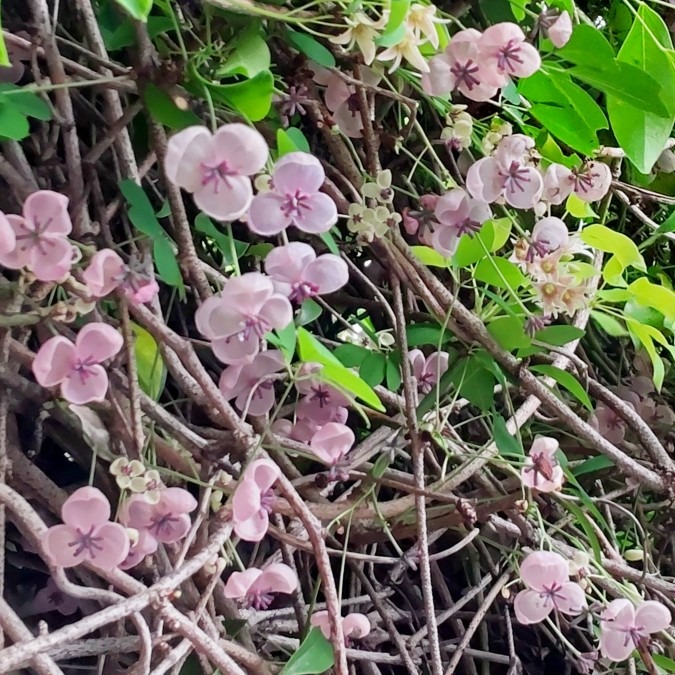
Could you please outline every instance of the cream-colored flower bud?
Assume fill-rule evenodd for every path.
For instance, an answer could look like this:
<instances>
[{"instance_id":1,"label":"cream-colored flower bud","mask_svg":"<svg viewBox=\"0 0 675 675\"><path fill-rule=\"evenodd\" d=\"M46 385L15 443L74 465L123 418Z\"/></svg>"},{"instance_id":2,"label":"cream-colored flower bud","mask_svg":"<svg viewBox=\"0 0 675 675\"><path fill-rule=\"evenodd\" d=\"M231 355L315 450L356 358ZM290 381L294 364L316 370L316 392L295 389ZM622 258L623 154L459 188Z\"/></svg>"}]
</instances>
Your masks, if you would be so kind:
<instances>
[{"instance_id":1,"label":"cream-colored flower bud","mask_svg":"<svg viewBox=\"0 0 675 675\"><path fill-rule=\"evenodd\" d=\"M636 562L644 560L644 550L640 549L629 549L624 552L624 558L629 562Z\"/></svg>"}]
</instances>

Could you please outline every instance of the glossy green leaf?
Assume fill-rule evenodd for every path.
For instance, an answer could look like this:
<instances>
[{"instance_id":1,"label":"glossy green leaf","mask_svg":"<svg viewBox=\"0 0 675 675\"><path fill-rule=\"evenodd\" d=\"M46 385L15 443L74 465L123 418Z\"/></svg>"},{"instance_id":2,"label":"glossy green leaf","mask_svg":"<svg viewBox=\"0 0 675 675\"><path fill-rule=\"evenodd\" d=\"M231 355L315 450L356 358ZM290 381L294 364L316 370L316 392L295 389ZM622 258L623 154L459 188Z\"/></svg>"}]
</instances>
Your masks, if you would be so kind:
<instances>
[{"instance_id":1,"label":"glossy green leaf","mask_svg":"<svg viewBox=\"0 0 675 675\"><path fill-rule=\"evenodd\" d=\"M10 105L23 115L44 121L52 119L52 111L48 103L36 93L31 91L26 91L25 88L9 83L0 83L0 105Z\"/></svg>"},{"instance_id":2,"label":"glossy green leaf","mask_svg":"<svg viewBox=\"0 0 675 675\"><path fill-rule=\"evenodd\" d=\"M159 277L166 283L183 291L184 285L182 276L173 245L167 237L158 237L153 240L153 258Z\"/></svg>"},{"instance_id":3,"label":"glossy green leaf","mask_svg":"<svg viewBox=\"0 0 675 675\"><path fill-rule=\"evenodd\" d=\"M526 283L526 279L521 270L516 264L504 258L491 256L487 256L478 263L474 271L474 278L499 288L510 289L515 290Z\"/></svg>"},{"instance_id":4,"label":"glossy green leaf","mask_svg":"<svg viewBox=\"0 0 675 675\"><path fill-rule=\"evenodd\" d=\"M627 289L640 304L655 309L669 319L675 319L675 292L667 287L650 282L646 277L642 277L630 284Z\"/></svg>"},{"instance_id":5,"label":"glossy green leaf","mask_svg":"<svg viewBox=\"0 0 675 675\"><path fill-rule=\"evenodd\" d=\"M295 324L292 322L282 329L276 329L274 332L267 335L267 339L282 352L287 363L291 362L295 353L297 337Z\"/></svg>"},{"instance_id":6,"label":"glossy green leaf","mask_svg":"<svg viewBox=\"0 0 675 675\"><path fill-rule=\"evenodd\" d=\"M259 32L259 23L254 23L251 28L245 31L231 43L230 47L232 52L231 56L217 69L215 74L217 78L221 78L233 75L243 75L249 78L255 77L259 73L270 69L271 61L271 55L267 42Z\"/></svg>"},{"instance_id":7,"label":"glossy green leaf","mask_svg":"<svg viewBox=\"0 0 675 675\"><path fill-rule=\"evenodd\" d=\"M314 627L309 632L295 653L286 664L279 675L319 675L329 670L334 665L334 655L332 645L323 635L320 629Z\"/></svg>"},{"instance_id":8,"label":"glossy green leaf","mask_svg":"<svg viewBox=\"0 0 675 675\"><path fill-rule=\"evenodd\" d=\"M347 367L359 367L363 361L372 351L359 345L351 344L342 344L335 348L333 355L338 358L343 365Z\"/></svg>"},{"instance_id":9,"label":"glossy green leaf","mask_svg":"<svg viewBox=\"0 0 675 675\"><path fill-rule=\"evenodd\" d=\"M153 5L153 0L115 0L116 3L130 14L135 19L139 21L146 22Z\"/></svg>"},{"instance_id":10,"label":"glossy green leaf","mask_svg":"<svg viewBox=\"0 0 675 675\"><path fill-rule=\"evenodd\" d=\"M359 370L359 377L371 387L379 386L384 380L386 375L386 370L387 360L385 355L379 352L370 352L364 359L361 364Z\"/></svg>"},{"instance_id":11,"label":"glossy green leaf","mask_svg":"<svg viewBox=\"0 0 675 675\"><path fill-rule=\"evenodd\" d=\"M624 325L617 319L615 317L598 310L591 310L591 317L600 327L607 334L614 337L623 337L629 334Z\"/></svg>"},{"instance_id":12,"label":"glossy green leaf","mask_svg":"<svg viewBox=\"0 0 675 675\"><path fill-rule=\"evenodd\" d=\"M568 325L553 325L544 328L537 332L535 336L538 341L555 346L562 346L576 339L583 337L585 331L574 326Z\"/></svg>"},{"instance_id":13,"label":"glossy green leaf","mask_svg":"<svg viewBox=\"0 0 675 675\"><path fill-rule=\"evenodd\" d=\"M494 388L496 381L494 374L484 366L476 356L468 356L460 359L450 371L450 380L458 389L460 396L465 398L484 412L490 410L494 402Z\"/></svg>"},{"instance_id":14,"label":"glossy green leaf","mask_svg":"<svg viewBox=\"0 0 675 675\"><path fill-rule=\"evenodd\" d=\"M165 237L166 233L157 219L154 209L147 195L141 186L131 180L125 180L120 183L120 188L129 206L128 213L130 219L135 228L144 234L152 238Z\"/></svg>"},{"instance_id":15,"label":"glossy green leaf","mask_svg":"<svg viewBox=\"0 0 675 675\"><path fill-rule=\"evenodd\" d=\"M135 336L134 345L134 351L137 368L139 385L145 394L155 400L159 399L166 383L167 370L159 351L158 344L150 333L138 324L131 322L131 327Z\"/></svg>"},{"instance_id":16,"label":"glossy green leaf","mask_svg":"<svg viewBox=\"0 0 675 675\"><path fill-rule=\"evenodd\" d=\"M432 248L425 246L411 246L411 251L419 261L430 267L434 267L447 268L448 260L441 254Z\"/></svg>"},{"instance_id":17,"label":"glossy green leaf","mask_svg":"<svg viewBox=\"0 0 675 675\"><path fill-rule=\"evenodd\" d=\"M404 36L406 27L404 23L410 9L411 4L411 0L389 0L389 18L381 34L376 40L377 45L383 47L388 47L396 44L400 42Z\"/></svg>"},{"instance_id":18,"label":"glossy green leaf","mask_svg":"<svg viewBox=\"0 0 675 675\"><path fill-rule=\"evenodd\" d=\"M18 109L3 101L0 101L0 139L22 140L29 135L29 124L27 118Z\"/></svg>"},{"instance_id":19,"label":"glossy green leaf","mask_svg":"<svg viewBox=\"0 0 675 675\"><path fill-rule=\"evenodd\" d=\"M291 152L301 151L306 152L310 151L309 143L303 133L299 129L291 127L287 129L278 129L276 135L278 155L280 157Z\"/></svg>"},{"instance_id":20,"label":"glossy green leaf","mask_svg":"<svg viewBox=\"0 0 675 675\"><path fill-rule=\"evenodd\" d=\"M210 83L206 84L213 98L231 107L245 117L252 121L260 121L270 112L274 90L274 78L270 70L263 70L250 79L238 83L217 85Z\"/></svg>"},{"instance_id":21,"label":"glossy green leaf","mask_svg":"<svg viewBox=\"0 0 675 675\"><path fill-rule=\"evenodd\" d=\"M644 106L636 106L611 96L607 100L607 109L613 133L627 156L640 172L646 174L652 169L673 129L673 116L665 117L659 116L645 110ZM665 100L675 101L675 63L663 49L672 49L673 45L669 30L662 18L645 3L641 3L633 24L620 50L617 58L621 61L634 65L651 74L661 86Z\"/></svg>"},{"instance_id":22,"label":"glossy green leaf","mask_svg":"<svg viewBox=\"0 0 675 675\"><path fill-rule=\"evenodd\" d=\"M456 251L452 258L452 265L460 269L477 262L486 256L486 251L495 252L502 248L508 240L512 227L512 221L508 218L486 220L479 232L472 236L465 235L461 237Z\"/></svg>"},{"instance_id":23,"label":"glossy green leaf","mask_svg":"<svg viewBox=\"0 0 675 675\"><path fill-rule=\"evenodd\" d=\"M331 253L335 255L340 256L340 251L337 245L333 235L330 231L328 232L321 232L320 237Z\"/></svg>"},{"instance_id":24,"label":"glossy green leaf","mask_svg":"<svg viewBox=\"0 0 675 675\"><path fill-rule=\"evenodd\" d=\"M497 414L493 417L493 435L495 443L501 455L507 457L511 456L520 457L524 457L524 450L521 442L519 438L510 434L505 421L501 415Z\"/></svg>"},{"instance_id":25,"label":"glossy green leaf","mask_svg":"<svg viewBox=\"0 0 675 675\"><path fill-rule=\"evenodd\" d=\"M562 387L565 389L584 405L588 410L593 411L593 405L588 394L576 378L568 372L551 365L546 364L531 366L530 371L539 373L552 378Z\"/></svg>"},{"instance_id":26,"label":"glossy green leaf","mask_svg":"<svg viewBox=\"0 0 675 675\"><path fill-rule=\"evenodd\" d=\"M597 218L597 214L593 210L588 202L581 199L574 193L571 193L567 199L565 205L566 210L575 218L584 219Z\"/></svg>"},{"instance_id":27,"label":"glossy green leaf","mask_svg":"<svg viewBox=\"0 0 675 675\"><path fill-rule=\"evenodd\" d=\"M614 254L625 268L631 266L644 271L646 268L644 260L637 246L630 238L623 234L613 230L604 225L598 224L594 224L586 227L581 231L580 238L587 244L601 251Z\"/></svg>"},{"instance_id":28,"label":"glossy green leaf","mask_svg":"<svg viewBox=\"0 0 675 675\"><path fill-rule=\"evenodd\" d=\"M593 26L586 24L582 24L575 27L568 43L556 52L558 56L576 65L594 65L603 66L613 62L615 56L613 48L602 32Z\"/></svg>"},{"instance_id":29,"label":"glossy green leaf","mask_svg":"<svg viewBox=\"0 0 675 675\"><path fill-rule=\"evenodd\" d=\"M487 330L498 343L505 349L510 351L515 349L529 346L531 343L531 338L525 333L524 329L523 320L514 316L501 316L490 322L487 326Z\"/></svg>"},{"instance_id":30,"label":"glossy green leaf","mask_svg":"<svg viewBox=\"0 0 675 675\"><path fill-rule=\"evenodd\" d=\"M184 110L178 107L171 96L152 83L148 83L143 92L144 102L148 111L153 118L165 126L175 130L180 130L192 125L199 125L201 122L198 116L190 110Z\"/></svg>"},{"instance_id":31,"label":"glossy green leaf","mask_svg":"<svg viewBox=\"0 0 675 675\"><path fill-rule=\"evenodd\" d=\"M453 336L446 328L445 332L439 324L414 324L406 327L407 342L410 348L419 347L425 345L431 345L435 347L449 340Z\"/></svg>"},{"instance_id":32,"label":"glossy green leaf","mask_svg":"<svg viewBox=\"0 0 675 675\"><path fill-rule=\"evenodd\" d=\"M658 329L631 319L627 318L626 323L630 333L642 345L649 355L653 370L653 380L656 388L659 392L663 384L665 373L665 369L663 361L658 352L654 343L655 341L663 345L667 344L665 337Z\"/></svg>"},{"instance_id":33,"label":"glossy green leaf","mask_svg":"<svg viewBox=\"0 0 675 675\"><path fill-rule=\"evenodd\" d=\"M652 653L652 658L654 662L659 668L663 670L667 673L675 673L675 660L672 659L664 655L656 653Z\"/></svg>"},{"instance_id":34,"label":"glossy green leaf","mask_svg":"<svg viewBox=\"0 0 675 675\"><path fill-rule=\"evenodd\" d=\"M287 33L288 41L302 53L306 55L309 59L326 68L332 68L336 66L336 61L331 51L312 36L303 32L288 30Z\"/></svg>"},{"instance_id":35,"label":"glossy green leaf","mask_svg":"<svg viewBox=\"0 0 675 675\"><path fill-rule=\"evenodd\" d=\"M388 355L386 367L386 385L389 390L393 392L397 391L401 385L402 380L401 375L401 356L399 351L393 352Z\"/></svg>"},{"instance_id":36,"label":"glossy green leaf","mask_svg":"<svg viewBox=\"0 0 675 675\"><path fill-rule=\"evenodd\" d=\"M296 325L303 326L315 321L323 312L323 308L318 303L311 299L307 299L302 304L299 312L296 318Z\"/></svg>"},{"instance_id":37,"label":"glossy green leaf","mask_svg":"<svg viewBox=\"0 0 675 675\"><path fill-rule=\"evenodd\" d=\"M614 462L604 455L597 455L599 456L592 457L582 462L571 470L576 477L587 474L592 473L614 467L615 466Z\"/></svg>"}]
</instances>

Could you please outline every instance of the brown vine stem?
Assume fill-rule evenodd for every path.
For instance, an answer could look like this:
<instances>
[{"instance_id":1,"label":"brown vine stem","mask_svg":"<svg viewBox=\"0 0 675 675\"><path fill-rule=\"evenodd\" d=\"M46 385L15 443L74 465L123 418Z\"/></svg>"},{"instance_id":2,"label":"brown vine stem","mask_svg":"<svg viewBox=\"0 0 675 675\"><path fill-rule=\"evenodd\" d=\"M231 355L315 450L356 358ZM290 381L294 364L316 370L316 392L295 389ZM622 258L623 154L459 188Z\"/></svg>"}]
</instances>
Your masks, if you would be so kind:
<instances>
[{"instance_id":1,"label":"brown vine stem","mask_svg":"<svg viewBox=\"0 0 675 675\"><path fill-rule=\"evenodd\" d=\"M408 352L406 324L400 280L392 273L390 280L393 293L394 310L396 317L396 332L402 355L401 364L402 368L407 430L411 442L415 485L419 490L425 490L424 459L424 445L420 437L417 422L417 386L412 370L410 361L407 357ZM429 555L429 547L426 516L426 502L423 495L415 494L415 506L417 513L417 530L418 534L417 545L419 552L420 575L428 629L432 671L433 675L442 675L442 665L434 602Z\"/></svg>"}]
</instances>

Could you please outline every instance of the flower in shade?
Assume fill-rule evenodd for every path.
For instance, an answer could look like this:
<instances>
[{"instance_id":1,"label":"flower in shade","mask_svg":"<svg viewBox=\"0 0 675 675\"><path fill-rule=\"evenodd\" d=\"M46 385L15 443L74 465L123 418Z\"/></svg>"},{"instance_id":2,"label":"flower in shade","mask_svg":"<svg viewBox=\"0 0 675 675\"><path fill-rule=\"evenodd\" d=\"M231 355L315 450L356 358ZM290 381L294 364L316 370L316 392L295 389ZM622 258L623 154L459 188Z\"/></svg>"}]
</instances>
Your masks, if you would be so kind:
<instances>
[{"instance_id":1,"label":"flower in shade","mask_svg":"<svg viewBox=\"0 0 675 675\"><path fill-rule=\"evenodd\" d=\"M321 425L333 420L337 408L349 406L349 399L337 389L312 375L320 373L322 366L314 363L305 363L300 367L295 385L298 392L305 395L299 402L296 410L298 417L312 420L317 424Z\"/></svg>"},{"instance_id":2,"label":"flower in shade","mask_svg":"<svg viewBox=\"0 0 675 675\"><path fill-rule=\"evenodd\" d=\"M523 135L516 134L503 139L492 156L483 158L472 164L467 173L466 184L468 191L474 198L490 203L502 198L512 207L524 209L531 208L539 201L543 187L542 175L530 164L530 153L534 147L534 140Z\"/></svg>"},{"instance_id":3,"label":"flower in shade","mask_svg":"<svg viewBox=\"0 0 675 675\"><path fill-rule=\"evenodd\" d=\"M226 583L224 590L225 597L232 599L240 600L244 606L253 608L257 610L266 610L273 601L273 595L277 593L289 594L294 592L298 585L297 575L293 569L284 563L274 563L263 569L250 568L242 572L233 572Z\"/></svg>"},{"instance_id":4,"label":"flower in shade","mask_svg":"<svg viewBox=\"0 0 675 675\"><path fill-rule=\"evenodd\" d=\"M328 41L338 45L345 45L348 51L357 45L363 56L366 65L370 65L375 58L376 52L376 46L375 41L379 36L379 31L385 27L388 17L386 13L378 20L374 21L363 12L357 11L351 16L347 16L344 20L348 27L344 32L337 36L330 37Z\"/></svg>"},{"instance_id":5,"label":"flower in shade","mask_svg":"<svg viewBox=\"0 0 675 675\"><path fill-rule=\"evenodd\" d=\"M319 429L312 437L309 444L313 452L318 458L318 459L331 468L330 476L334 478L342 478L342 473L338 469L346 456L353 446L355 441L355 436L352 430L344 424L333 422L329 422L319 428Z\"/></svg>"},{"instance_id":6,"label":"flower in shade","mask_svg":"<svg viewBox=\"0 0 675 675\"><path fill-rule=\"evenodd\" d=\"M269 523L269 517L275 498L272 487L280 475L280 471L276 464L270 460L263 458L250 463L246 469L234 493L232 501L232 516L235 534L243 540L258 542L266 535Z\"/></svg>"},{"instance_id":7,"label":"flower in shade","mask_svg":"<svg viewBox=\"0 0 675 675\"><path fill-rule=\"evenodd\" d=\"M489 27L483 33L479 40L479 47L483 64L490 81L497 86L504 86L509 78L521 78L528 77L538 71L541 66L541 59L535 47L525 41L525 35L519 26L510 22L502 22Z\"/></svg>"},{"instance_id":8,"label":"flower in shade","mask_svg":"<svg viewBox=\"0 0 675 675\"><path fill-rule=\"evenodd\" d=\"M448 369L448 353L436 351L428 357L425 357L422 351L418 349L413 349L408 353L408 357L411 363L414 376L417 382L418 391L423 394L428 394L439 381L442 376Z\"/></svg>"},{"instance_id":9,"label":"flower in shade","mask_svg":"<svg viewBox=\"0 0 675 675\"><path fill-rule=\"evenodd\" d=\"M264 415L274 406L275 398L273 383L269 376L281 370L284 366L284 357L278 350L267 350L256 355L250 363L229 366L222 373L219 384L220 390L226 400L236 398L235 405L239 411L247 411L252 415Z\"/></svg>"},{"instance_id":10,"label":"flower in shade","mask_svg":"<svg viewBox=\"0 0 675 675\"><path fill-rule=\"evenodd\" d=\"M86 325L78 334L75 343L62 336L56 336L48 340L42 345L33 362L32 369L38 383L45 388L60 385L61 395L68 401L77 405L104 400L109 384L107 374L101 363L114 357L122 348L123 338L118 331L104 323L96 322Z\"/></svg>"},{"instance_id":11,"label":"flower in shade","mask_svg":"<svg viewBox=\"0 0 675 675\"><path fill-rule=\"evenodd\" d=\"M110 464L110 473L115 477L117 485L122 489L129 489L132 484L134 478L141 476L145 471L145 467L143 463L137 460L130 460L125 457L119 457Z\"/></svg>"},{"instance_id":12,"label":"flower in shade","mask_svg":"<svg viewBox=\"0 0 675 675\"><path fill-rule=\"evenodd\" d=\"M67 209L69 201L66 196L49 190L40 190L29 195L23 205L22 216L8 215L0 219L0 264L11 269L28 268L38 280L46 282L60 281L70 272L73 260L73 248L67 237L73 228ZM13 236L15 246L8 248ZM13 232L7 231L7 222Z\"/></svg>"},{"instance_id":13,"label":"flower in shade","mask_svg":"<svg viewBox=\"0 0 675 675\"><path fill-rule=\"evenodd\" d=\"M197 508L197 501L186 489L176 487L162 489L159 500L155 503L151 503L141 494L133 495L125 505L123 520L127 526L148 534L159 542L167 544L177 542L186 535L190 528L191 522L188 514Z\"/></svg>"},{"instance_id":14,"label":"flower in shade","mask_svg":"<svg viewBox=\"0 0 675 675\"><path fill-rule=\"evenodd\" d=\"M606 404L599 402L588 421L590 425L608 441L614 444L620 444L624 439L626 433L627 427L625 420ZM636 400L631 401L627 401L633 408L640 399L636 396Z\"/></svg>"},{"instance_id":15,"label":"flower in shade","mask_svg":"<svg viewBox=\"0 0 675 675\"><path fill-rule=\"evenodd\" d=\"M616 599L609 603L601 615L600 650L604 657L617 662L627 659L637 646L641 644L645 645L651 634L659 632L671 626L671 613L663 604L657 601L643 601L636 608L628 599Z\"/></svg>"},{"instance_id":16,"label":"flower in shade","mask_svg":"<svg viewBox=\"0 0 675 675\"><path fill-rule=\"evenodd\" d=\"M237 277L230 277L219 296L212 296L200 305L195 314L195 321L197 328L203 336L212 341L213 352L224 364L239 364L250 362L259 351L261 339L271 330L284 328L292 321L293 313L291 305L287 297L275 291L274 283L270 278L258 272L250 272Z\"/></svg>"},{"instance_id":17,"label":"flower in shade","mask_svg":"<svg viewBox=\"0 0 675 675\"><path fill-rule=\"evenodd\" d=\"M111 509L108 501L101 491L92 487L84 487L77 490L64 502L61 512L63 523L49 528L42 537L42 546L45 554L54 565L62 567L73 567L85 561L103 569L113 569L126 558L129 548L129 539L126 529L121 525L110 522Z\"/></svg>"},{"instance_id":18,"label":"flower in shade","mask_svg":"<svg viewBox=\"0 0 675 675\"><path fill-rule=\"evenodd\" d=\"M132 258L127 265L116 252L110 249L102 249L93 256L88 267L83 273L83 278L91 295L97 298L104 297L117 288L121 288L129 301L133 304L141 304L149 302L158 294L159 288L151 269L140 261Z\"/></svg>"},{"instance_id":19,"label":"flower in shade","mask_svg":"<svg viewBox=\"0 0 675 675\"><path fill-rule=\"evenodd\" d=\"M253 195L250 177L263 169L268 158L269 151L266 141L257 130L240 123L222 125L213 135L205 126L192 126L182 130L169 139L164 165L167 178L193 195L195 204L206 214L220 220L234 220L244 215L250 206Z\"/></svg>"},{"instance_id":20,"label":"flower in shade","mask_svg":"<svg viewBox=\"0 0 675 675\"><path fill-rule=\"evenodd\" d=\"M415 32L409 25L405 30L403 37L400 41L384 50L376 58L381 61L394 61L387 72L391 73L395 72L400 66L403 59L404 59L415 68L423 73L428 73L430 70L429 66L419 50L420 40L419 34Z\"/></svg>"},{"instance_id":21,"label":"flower in shade","mask_svg":"<svg viewBox=\"0 0 675 675\"><path fill-rule=\"evenodd\" d=\"M48 612L56 611L65 616L70 616L81 608L81 603L76 599L63 592L56 584L53 578L50 576L47 581L47 585L37 592L30 606L28 613L22 616L39 616Z\"/></svg>"},{"instance_id":22,"label":"flower in shade","mask_svg":"<svg viewBox=\"0 0 675 675\"><path fill-rule=\"evenodd\" d=\"M327 195L319 191L325 179L325 172L319 160L311 154L302 152L293 152L283 156L276 164L272 178L272 190L260 193L253 198L248 215L248 226L254 233L265 236L276 235L292 225L305 232L316 234L328 231L337 222L337 208L334 201Z\"/></svg>"},{"instance_id":23,"label":"flower in shade","mask_svg":"<svg viewBox=\"0 0 675 675\"><path fill-rule=\"evenodd\" d=\"M358 613L351 613L340 619L342 623L342 628L346 643L350 643L353 639L360 639L365 637L370 633L371 627L369 620L365 615ZM314 613L310 619L311 625L319 628L326 639L330 640L331 636L330 621L328 611L320 611Z\"/></svg>"},{"instance_id":24,"label":"flower in shade","mask_svg":"<svg viewBox=\"0 0 675 675\"><path fill-rule=\"evenodd\" d=\"M126 558L119 564L119 568L123 570L129 569L137 565L148 555L155 553L158 547L159 543L147 530L135 531L136 535L135 540L132 544Z\"/></svg>"},{"instance_id":25,"label":"flower in shade","mask_svg":"<svg viewBox=\"0 0 675 675\"><path fill-rule=\"evenodd\" d=\"M521 472L521 478L525 486L543 492L553 492L561 489L564 479L563 470L558 461L556 455L559 445L557 440L539 435L533 442Z\"/></svg>"},{"instance_id":26,"label":"flower in shade","mask_svg":"<svg viewBox=\"0 0 675 675\"><path fill-rule=\"evenodd\" d=\"M487 101L495 96L499 88L494 82L485 65L485 61L479 47L481 33L474 29L466 29L455 34L444 52L433 57L429 63L429 71L422 74L422 85L424 92L431 95L440 96L451 92L456 89L468 99L476 101Z\"/></svg>"},{"instance_id":27,"label":"flower in shade","mask_svg":"<svg viewBox=\"0 0 675 675\"><path fill-rule=\"evenodd\" d=\"M544 551L529 553L520 564L520 579L527 588L516 595L514 601L514 609L518 621L523 624L531 624L541 622L554 610L570 615L578 615L586 608L587 604L584 592L577 583L569 581L569 570L567 561L557 553Z\"/></svg>"},{"instance_id":28,"label":"flower in shade","mask_svg":"<svg viewBox=\"0 0 675 675\"><path fill-rule=\"evenodd\" d=\"M346 262L339 257L329 253L317 257L315 251L310 245L300 242L292 242L283 246L277 247L268 254L265 260L265 271L275 283L276 290L285 295L293 302L301 303L308 298L335 292L347 283L349 274Z\"/></svg>"}]
</instances>

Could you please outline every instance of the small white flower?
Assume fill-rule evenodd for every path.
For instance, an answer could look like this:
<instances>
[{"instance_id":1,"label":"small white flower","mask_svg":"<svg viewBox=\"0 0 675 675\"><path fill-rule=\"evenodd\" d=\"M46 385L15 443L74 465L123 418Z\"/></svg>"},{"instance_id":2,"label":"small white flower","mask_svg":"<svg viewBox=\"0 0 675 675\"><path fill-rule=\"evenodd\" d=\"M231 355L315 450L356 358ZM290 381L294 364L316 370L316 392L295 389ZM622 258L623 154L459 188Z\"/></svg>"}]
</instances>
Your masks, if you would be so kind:
<instances>
[{"instance_id":1,"label":"small white flower","mask_svg":"<svg viewBox=\"0 0 675 675\"><path fill-rule=\"evenodd\" d=\"M137 460L129 460L125 457L119 457L111 463L109 470L111 474L115 477L117 485L122 489L128 489L135 478L143 474L145 470L143 463Z\"/></svg>"},{"instance_id":2,"label":"small white flower","mask_svg":"<svg viewBox=\"0 0 675 675\"><path fill-rule=\"evenodd\" d=\"M129 486L131 491L138 494L142 494L147 502L151 504L155 504L159 502L161 495L161 490L163 486L159 473L155 470L148 470L141 476L134 477Z\"/></svg>"},{"instance_id":3,"label":"small white flower","mask_svg":"<svg viewBox=\"0 0 675 675\"><path fill-rule=\"evenodd\" d=\"M439 42L439 38L435 23L446 23L443 19L436 17L436 6L432 4L428 5L424 5L419 3L413 3L406 18L406 22L408 26L419 39L423 35L434 48L438 50Z\"/></svg>"},{"instance_id":4,"label":"small white flower","mask_svg":"<svg viewBox=\"0 0 675 675\"><path fill-rule=\"evenodd\" d=\"M348 329L346 329L337 334L338 339L343 342L358 345L373 350L377 347L370 337L365 331L360 324L354 324Z\"/></svg>"},{"instance_id":5,"label":"small white flower","mask_svg":"<svg viewBox=\"0 0 675 675\"><path fill-rule=\"evenodd\" d=\"M361 190L362 195L367 198L375 199L379 202L385 204L390 203L393 199L393 191L391 187L392 179L392 174L390 170L384 170L378 172L374 183L370 182L364 184Z\"/></svg>"},{"instance_id":6,"label":"small white flower","mask_svg":"<svg viewBox=\"0 0 675 675\"><path fill-rule=\"evenodd\" d=\"M396 341L395 336L392 336L391 329L387 329L377 333L378 342L379 346L383 349L388 350L395 345Z\"/></svg>"},{"instance_id":7,"label":"small white flower","mask_svg":"<svg viewBox=\"0 0 675 675\"><path fill-rule=\"evenodd\" d=\"M568 560L568 565L570 576L575 576L581 573L589 571L590 557L585 551L576 551L571 559Z\"/></svg>"},{"instance_id":8,"label":"small white flower","mask_svg":"<svg viewBox=\"0 0 675 675\"><path fill-rule=\"evenodd\" d=\"M374 21L363 12L357 11L353 16L344 18L348 28L338 36L330 37L328 40L334 44L345 45L347 50L351 50L356 44L363 55L365 64L370 65L374 61L376 53L376 48L375 41L379 36L379 31L385 26L388 19L388 13L383 14L382 18L378 21Z\"/></svg>"},{"instance_id":9,"label":"small white flower","mask_svg":"<svg viewBox=\"0 0 675 675\"><path fill-rule=\"evenodd\" d=\"M268 174L261 174L256 177L254 181L254 185L258 193L263 193L271 191L271 176Z\"/></svg>"},{"instance_id":10,"label":"small white flower","mask_svg":"<svg viewBox=\"0 0 675 675\"><path fill-rule=\"evenodd\" d=\"M424 57L419 50L420 39L413 30L408 27L402 40L398 43L386 49L377 56L378 60L383 61L393 61L393 65L389 68L388 73L392 73L396 71L404 59L420 72L425 73L430 72L430 68Z\"/></svg>"},{"instance_id":11,"label":"small white flower","mask_svg":"<svg viewBox=\"0 0 675 675\"><path fill-rule=\"evenodd\" d=\"M210 496L210 507L213 512L218 512L222 506L224 495L222 491L218 490L213 490Z\"/></svg>"}]
</instances>

